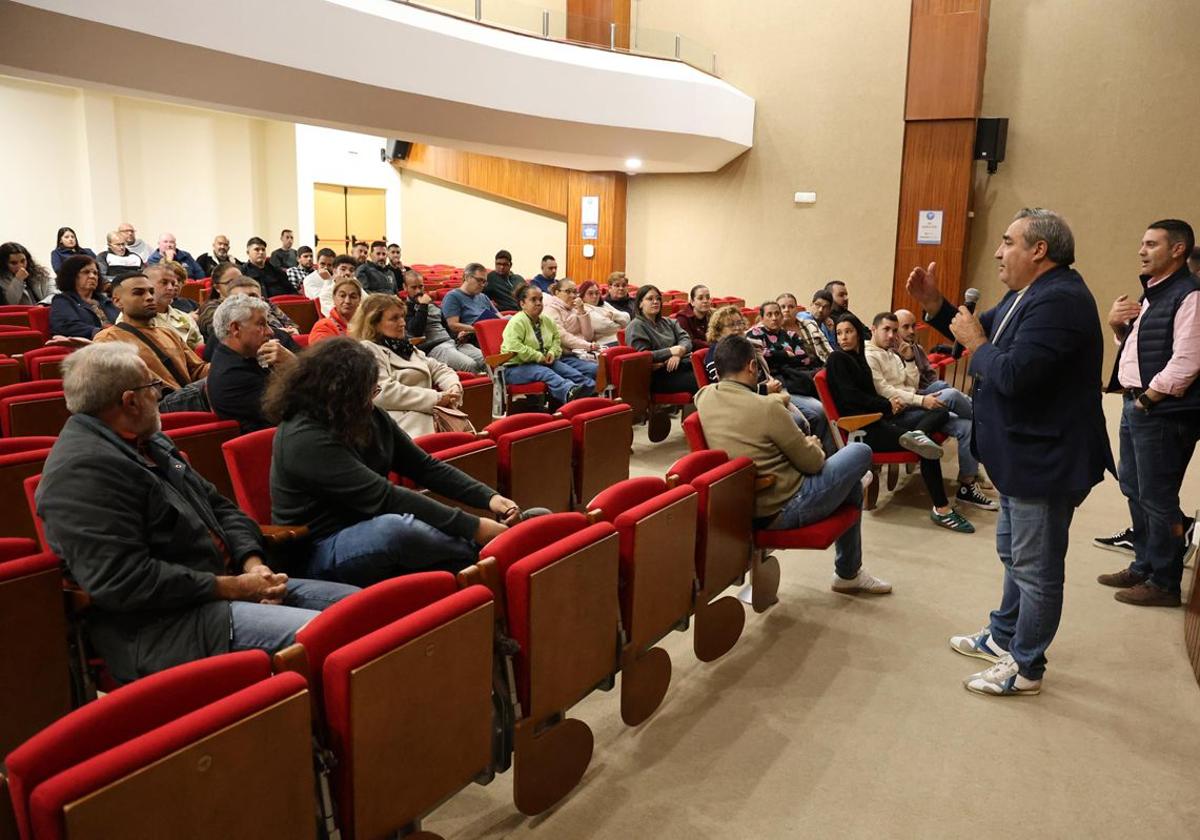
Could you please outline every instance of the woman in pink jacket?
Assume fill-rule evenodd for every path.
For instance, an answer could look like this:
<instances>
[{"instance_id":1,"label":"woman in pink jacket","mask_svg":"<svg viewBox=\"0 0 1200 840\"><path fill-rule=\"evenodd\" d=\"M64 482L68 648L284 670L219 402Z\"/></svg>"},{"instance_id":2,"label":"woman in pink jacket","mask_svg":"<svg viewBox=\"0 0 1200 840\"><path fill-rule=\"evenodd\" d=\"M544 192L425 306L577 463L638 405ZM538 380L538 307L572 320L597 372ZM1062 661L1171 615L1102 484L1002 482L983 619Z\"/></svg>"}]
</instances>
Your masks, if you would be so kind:
<instances>
[{"instance_id":1,"label":"woman in pink jacket","mask_svg":"<svg viewBox=\"0 0 1200 840\"><path fill-rule=\"evenodd\" d=\"M545 298L544 314L552 319L559 331L563 349L582 357L593 359L601 346L596 342L592 323L574 282L568 278L562 278L551 284L550 289L551 294Z\"/></svg>"}]
</instances>

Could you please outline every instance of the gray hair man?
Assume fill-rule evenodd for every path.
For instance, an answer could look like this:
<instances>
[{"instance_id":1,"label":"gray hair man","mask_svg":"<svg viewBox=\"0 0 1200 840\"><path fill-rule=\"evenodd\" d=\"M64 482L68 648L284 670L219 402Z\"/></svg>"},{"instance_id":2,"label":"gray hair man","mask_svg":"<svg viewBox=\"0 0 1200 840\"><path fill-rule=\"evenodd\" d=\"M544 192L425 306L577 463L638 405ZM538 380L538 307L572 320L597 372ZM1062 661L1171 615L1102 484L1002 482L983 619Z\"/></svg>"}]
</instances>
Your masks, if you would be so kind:
<instances>
[{"instance_id":1,"label":"gray hair man","mask_svg":"<svg viewBox=\"0 0 1200 840\"><path fill-rule=\"evenodd\" d=\"M86 346L64 360L63 389L72 414L48 456L36 496L37 511L44 521L47 541L91 600L86 632L117 682L124 683L184 662L236 650L262 649L272 653L292 643L297 630L327 606L356 591L354 587L333 583L292 579L271 569L264 561L263 538L257 525L196 472L160 429L157 394L161 386L131 344L113 343Z\"/></svg>"},{"instance_id":2,"label":"gray hair man","mask_svg":"<svg viewBox=\"0 0 1200 840\"><path fill-rule=\"evenodd\" d=\"M263 415L261 404L271 373L290 364L295 356L274 337L269 322L269 304L257 297L236 293L223 300L213 316L213 331L218 343L214 350L207 383L209 400L214 412L223 419L237 420L243 433L266 428L271 425Z\"/></svg>"}]
</instances>

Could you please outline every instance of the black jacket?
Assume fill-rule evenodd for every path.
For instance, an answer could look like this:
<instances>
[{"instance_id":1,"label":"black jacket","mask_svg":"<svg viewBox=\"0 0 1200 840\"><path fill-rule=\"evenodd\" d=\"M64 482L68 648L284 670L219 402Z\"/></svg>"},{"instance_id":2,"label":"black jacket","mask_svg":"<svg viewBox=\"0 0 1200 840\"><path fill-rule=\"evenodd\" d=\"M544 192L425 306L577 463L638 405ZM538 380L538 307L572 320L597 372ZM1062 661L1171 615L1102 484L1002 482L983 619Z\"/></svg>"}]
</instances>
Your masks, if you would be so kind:
<instances>
[{"instance_id":1,"label":"black jacket","mask_svg":"<svg viewBox=\"0 0 1200 840\"><path fill-rule=\"evenodd\" d=\"M269 298L279 295L293 295L297 294L296 290L288 280L285 272L268 262L261 268L248 261L242 268L243 275L259 282L264 297Z\"/></svg>"},{"instance_id":2,"label":"black jacket","mask_svg":"<svg viewBox=\"0 0 1200 840\"><path fill-rule=\"evenodd\" d=\"M146 445L155 467L101 421L85 414L70 417L46 461L36 498L37 513L44 519L48 543L93 602L86 618L89 636L115 678L123 683L177 664L229 651L231 620L229 602L215 599L215 576L230 573L212 535L222 539L239 573L246 557L263 552L259 528L184 461L167 436L158 433Z\"/></svg>"},{"instance_id":3,"label":"black jacket","mask_svg":"<svg viewBox=\"0 0 1200 840\"><path fill-rule=\"evenodd\" d=\"M262 399L271 371L262 367L255 358L245 358L219 341L214 349L207 379L207 391L210 404L213 410L219 417L238 421L242 434L272 426L262 414Z\"/></svg>"},{"instance_id":4,"label":"black jacket","mask_svg":"<svg viewBox=\"0 0 1200 840\"><path fill-rule=\"evenodd\" d=\"M366 293L374 293L395 294L398 289L395 278L388 267L381 267L372 262L368 261L357 267L355 275Z\"/></svg>"},{"instance_id":5,"label":"black jacket","mask_svg":"<svg viewBox=\"0 0 1200 840\"><path fill-rule=\"evenodd\" d=\"M839 349L832 352L826 362L826 376L832 398L840 416L860 415L881 412L885 418L892 416L891 402L876 392L871 371L862 352L850 353Z\"/></svg>"}]
</instances>

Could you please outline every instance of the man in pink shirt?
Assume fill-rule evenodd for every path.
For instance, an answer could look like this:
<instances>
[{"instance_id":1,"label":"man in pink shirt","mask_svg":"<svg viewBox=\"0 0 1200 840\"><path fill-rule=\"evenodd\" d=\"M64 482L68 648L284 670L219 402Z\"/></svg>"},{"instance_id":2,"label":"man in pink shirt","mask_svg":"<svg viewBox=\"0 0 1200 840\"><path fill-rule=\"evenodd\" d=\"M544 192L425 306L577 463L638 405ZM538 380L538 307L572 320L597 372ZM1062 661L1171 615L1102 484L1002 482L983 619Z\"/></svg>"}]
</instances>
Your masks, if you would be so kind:
<instances>
[{"instance_id":1,"label":"man in pink shirt","mask_svg":"<svg viewBox=\"0 0 1200 840\"><path fill-rule=\"evenodd\" d=\"M1200 434L1200 285L1185 264L1196 244L1193 229L1184 221L1169 219L1152 223L1143 237L1139 253L1144 294L1139 302L1120 295L1109 312L1109 324L1121 346L1108 390L1123 392L1124 400L1120 430L1119 480L1131 512L1135 560L1124 570L1099 576L1100 584L1117 587L1116 601L1143 606L1178 606L1185 550L1184 519L1179 500L1180 487Z\"/></svg>"}]
</instances>

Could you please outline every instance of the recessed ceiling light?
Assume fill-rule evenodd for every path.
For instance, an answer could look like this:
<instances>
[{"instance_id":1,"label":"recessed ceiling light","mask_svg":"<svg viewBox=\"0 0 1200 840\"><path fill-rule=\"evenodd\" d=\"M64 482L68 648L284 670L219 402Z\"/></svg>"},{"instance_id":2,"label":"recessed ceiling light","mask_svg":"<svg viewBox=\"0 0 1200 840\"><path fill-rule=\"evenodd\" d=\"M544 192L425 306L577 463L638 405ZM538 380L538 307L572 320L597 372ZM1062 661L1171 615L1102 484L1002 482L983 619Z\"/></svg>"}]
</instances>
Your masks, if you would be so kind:
<instances>
[{"instance_id":1,"label":"recessed ceiling light","mask_svg":"<svg viewBox=\"0 0 1200 840\"><path fill-rule=\"evenodd\" d=\"M625 160L625 165L626 169L638 169L643 165L643 161L640 158L632 157Z\"/></svg>"}]
</instances>

